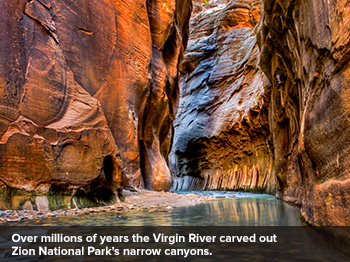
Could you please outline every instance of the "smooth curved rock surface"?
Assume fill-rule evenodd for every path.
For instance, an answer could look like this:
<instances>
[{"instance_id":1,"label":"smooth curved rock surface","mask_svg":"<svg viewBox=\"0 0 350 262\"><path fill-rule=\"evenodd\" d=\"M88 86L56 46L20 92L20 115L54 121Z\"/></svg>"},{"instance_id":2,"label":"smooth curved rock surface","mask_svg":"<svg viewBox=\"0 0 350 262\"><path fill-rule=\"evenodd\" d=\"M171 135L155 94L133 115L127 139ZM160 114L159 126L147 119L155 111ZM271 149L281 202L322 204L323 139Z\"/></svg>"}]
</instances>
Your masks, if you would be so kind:
<instances>
[{"instance_id":1,"label":"smooth curved rock surface","mask_svg":"<svg viewBox=\"0 0 350 262\"><path fill-rule=\"evenodd\" d=\"M172 123L178 94L177 77L178 62L187 42L188 21L192 6L189 0L170 1L166 0L136 1L90 0L86 1L72 0L63 1L49 0L5 0L0 3L0 31L2 36L0 42L0 178L3 187L36 192L40 194L50 191L53 185L70 190L79 188L87 192L104 185L115 190L122 187L145 187L157 190L167 190L172 182L166 159L172 142Z\"/></svg>"},{"instance_id":2,"label":"smooth curved rock surface","mask_svg":"<svg viewBox=\"0 0 350 262\"><path fill-rule=\"evenodd\" d=\"M98 181L100 187L104 186L112 190L122 187L121 166L118 150L99 101L91 96L76 80L73 72L67 62L52 12L55 8L48 2L4 1L1 5L2 14L0 23L1 31L7 36L0 41L1 78L2 82L0 104L0 168L1 172L0 177L2 186L40 193L49 192L53 185L66 190L78 187L85 187L94 181ZM108 156L112 159L108 167L104 165L103 160ZM110 175L105 171L111 167Z\"/></svg>"},{"instance_id":3,"label":"smooth curved rock surface","mask_svg":"<svg viewBox=\"0 0 350 262\"><path fill-rule=\"evenodd\" d=\"M141 124L140 136L141 156L141 167L146 188L154 190L168 190L172 184L173 180L168 165L168 156L172 145L173 135L173 123L178 100L178 64L182 57L187 44L188 32L188 25L193 3L189 0L168 1L170 0L152 0L147 2L147 8L149 16L152 40L152 51L150 93Z\"/></svg>"},{"instance_id":4,"label":"smooth curved rock surface","mask_svg":"<svg viewBox=\"0 0 350 262\"><path fill-rule=\"evenodd\" d=\"M260 1L244 0L231 1L225 0L216 0L204 5L202 1L196 1L190 25L190 37L184 59L181 65L180 94L180 103L175 122L174 145L169 159L172 171L176 178L174 188L180 190L207 189L217 190L238 189L261 190L269 192L274 192L273 157L268 119L269 93L265 91L264 86L265 77L259 67L259 50L256 41L256 31L258 22L260 18Z\"/></svg>"}]
</instances>

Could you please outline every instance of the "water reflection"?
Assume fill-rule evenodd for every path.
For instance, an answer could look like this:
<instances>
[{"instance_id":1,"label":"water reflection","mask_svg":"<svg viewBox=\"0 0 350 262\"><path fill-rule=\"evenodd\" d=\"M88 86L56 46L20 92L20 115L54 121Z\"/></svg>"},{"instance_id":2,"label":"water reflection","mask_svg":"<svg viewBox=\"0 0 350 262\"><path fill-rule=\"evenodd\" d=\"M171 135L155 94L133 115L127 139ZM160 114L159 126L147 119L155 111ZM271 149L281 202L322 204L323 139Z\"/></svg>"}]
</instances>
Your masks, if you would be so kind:
<instances>
[{"instance_id":1,"label":"water reflection","mask_svg":"<svg viewBox=\"0 0 350 262\"><path fill-rule=\"evenodd\" d=\"M214 201L207 204L195 206L196 207L186 207L181 210L172 212L172 219L177 222L183 217L182 221L179 225L193 225L191 224L207 226L296 226L300 225L299 218L299 209L274 198L275 197L269 196L268 197L224 199L225 200Z\"/></svg>"},{"instance_id":2,"label":"water reflection","mask_svg":"<svg viewBox=\"0 0 350 262\"><path fill-rule=\"evenodd\" d=\"M272 196L266 195L238 194L234 199L222 199L194 206L180 208L169 211L105 213L90 215L81 215L74 217L61 217L44 220L34 225L57 226L66 226L66 227L25 227L23 234L50 235L54 233L60 233L78 235L92 235L97 232L101 235L130 235L136 233L147 237L156 232L171 236L178 234L184 236L189 233L199 232L202 236L232 236L236 235L245 236L251 236L255 233L259 236L267 236L278 235L278 243L233 243L227 242L217 243L191 243L191 248L208 248L213 251L213 256L190 257L190 261L232 261L232 257L237 261L312 261L316 262L325 261L349 261L347 257L334 250L313 234L309 227L284 227L288 226L300 226L299 209L281 201ZM0 247L11 250L11 231L17 232L19 228L6 227L0 235ZM157 248L172 248L183 249L190 248L187 242L182 244L170 245L166 243L157 243ZM147 257L147 261L172 261L180 257L164 256L160 257ZM63 261L60 257L50 256L48 257L33 257L31 261ZM11 253L8 250L4 257L10 261L30 261L24 256L6 256ZM124 256L122 261L143 261L144 257ZM119 249L130 248L130 243L114 243ZM153 243L140 243L142 248L154 248ZM102 257L84 257L84 261L96 261ZM115 261L116 257L109 257L104 256L103 261ZM81 257L69 257L69 261L81 261ZM33 226L33 221L28 221L19 225L23 226L28 225ZM68 227L67 226L80 225L85 227ZM72 247L71 243L65 243L68 248ZM138 248L134 242L131 248ZM262 226L282 226L280 227L260 227ZM29 246L36 243L26 243ZM137 226L135 227L121 227L123 226ZM55 242L50 245L57 245Z\"/></svg>"},{"instance_id":3,"label":"water reflection","mask_svg":"<svg viewBox=\"0 0 350 262\"><path fill-rule=\"evenodd\" d=\"M245 196L238 196L232 199L221 199L198 205L179 208L169 211L141 212L107 213L70 217L61 217L42 221L38 224L53 225L76 225L93 226L95 225L114 226L118 225L123 226L297 226L301 225L299 218L299 209L281 201L270 195L254 195L250 194ZM29 221L21 224L30 224L33 223Z\"/></svg>"}]
</instances>

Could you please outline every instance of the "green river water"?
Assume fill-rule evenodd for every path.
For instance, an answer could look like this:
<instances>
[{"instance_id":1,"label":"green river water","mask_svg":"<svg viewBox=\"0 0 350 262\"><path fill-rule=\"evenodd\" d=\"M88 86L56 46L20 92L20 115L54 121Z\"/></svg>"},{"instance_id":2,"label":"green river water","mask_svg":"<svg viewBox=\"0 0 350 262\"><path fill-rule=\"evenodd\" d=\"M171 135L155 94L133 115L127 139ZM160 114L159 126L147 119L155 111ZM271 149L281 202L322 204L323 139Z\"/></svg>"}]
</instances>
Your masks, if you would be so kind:
<instances>
[{"instance_id":1,"label":"green river water","mask_svg":"<svg viewBox=\"0 0 350 262\"><path fill-rule=\"evenodd\" d=\"M270 195L245 193L221 192L194 192L198 194L212 194L220 199L193 206L183 207L165 211L160 210L152 212L145 211L121 212L116 213L110 212L69 217L59 217L42 220L38 222L28 221L23 222L13 227L3 227L0 236L0 245L5 251L0 256L0 261L138 261L239 261L292 261L332 261L337 262L350 261L349 257L346 256L327 243L327 239L321 238L319 234L314 233L310 226L302 226L300 219L300 212L299 208L281 201ZM123 235L141 232L142 234L151 235L155 232L171 235L185 235L190 232L205 235L215 235L219 236L226 235L269 235L276 234L279 240L274 243L211 243L205 244L197 243L199 248L208 248L214 252L214 256L191 256L187 257L175 256L154 257L150 256L124 256L112 257L100 256L68 257L50 256L46 257L38 256L12 256L10 239L14 232L30 235L50 235L57 232L86 235L97 233L103 235ZM189 243L179 243L172 245L165 243L148 243L150 248L190 248ZM112 243L122 250L131 246L127 243ZM34 247L36 243L22 243L23 247ZM74 247L68 243L68 247Z\"/></svg>"},{"instance_id":2,"label":"green river water","mask_svg":"<svg viewBox=\"0 0 350 262\"><path fill-rule=\"evenodd\" d=\"M192 206L183 207L165 211L143 212L139 211L115 213L103 213L71 217L61 217L43 220L36 225L64 226L69 225L92 226L297 226L301 225L299 217L299 208L295 207L277 199L273 196L264 194L238 193L221 192L189 192L200 194L210 194L216 197L221 197L223 198L205 203ZM28 221L20 225L32 225L32 221Z\"/></svg>"}]
</instances>

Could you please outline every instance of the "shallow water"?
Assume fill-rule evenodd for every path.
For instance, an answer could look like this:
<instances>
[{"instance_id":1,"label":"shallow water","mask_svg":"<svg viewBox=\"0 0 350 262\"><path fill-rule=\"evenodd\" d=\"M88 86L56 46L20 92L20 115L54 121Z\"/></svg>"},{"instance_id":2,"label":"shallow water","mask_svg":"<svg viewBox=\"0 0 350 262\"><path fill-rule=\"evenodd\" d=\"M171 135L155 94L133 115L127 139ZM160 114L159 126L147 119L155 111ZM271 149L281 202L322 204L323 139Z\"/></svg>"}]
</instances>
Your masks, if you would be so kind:
<instances>
[{"instance_id":1,"label":"shallow water","mask_svg":"<svg viewBox=\"0 0 350 262\"><path fill-rule=\"evenodd\" d=\"M30 221L20 223L20 227L5 227L0 234L0 249L2 248L6 251L0 255L0 261L51 261L55 262L64 260L71 261L115 261L116 257L97 256L74 257L44 256L11 256L11 234L20 232L25 235L45 235L49 236L54 233L91 236L97 232L101 235L130 235L136 233L143 235L151 235L156 232L171 236L178 234L184 236L189 233L199 233L204 236L251 236L255 234L259 236L271 236L275 233L278 237L278 241L274 243L190 243L179 243L172 245L165 243L140 243L139 247L134 243L119 243L109 244L121 249L126 248L175 248L179 249L194 248L207 248L213 252L214 256L191 256L188 261L289 261L312 261L316 262L325 261L349 261L348 257L331 247L323 240L314 234L313 230L309 227L301 226L298 208L281 201L270 195L229 192L191 192L189 193L214 195L220 199L197 205L173 209L168 211L103 213L70 217L61 217L42 220L37 223ZM160 256L147 257L147 261L165 261L184 260L184 257ZM119 258L123 261L144 261L145 257L141 256L125 256ZM22 248L36 248L36 243L23 243ZM75 245L66 243L66 248L71 248ZM51 242L53 246L58 245Z\"/></svg>"},{"instance_id":2,"label":"shallow water","mask_svg":"<svg viewBox=\"0 0 350 262\"><path fill-rule=\"evenodd\" d=\"M275 198L274 196L263 194L240 193L234 192L189 192L198 194L208 194L222 198L198 205L178 208L168 211L140 212L101 213L90 215L83 215L72 217L60 217L40 221L35 225L43 225L58 226L69 225L92 226L297 226L301 225L299 217L299 209ZM20 224L24 225L34 224L30 220ZM188 192L180 192L184 194Z\"/></svg>"}]
</instances>

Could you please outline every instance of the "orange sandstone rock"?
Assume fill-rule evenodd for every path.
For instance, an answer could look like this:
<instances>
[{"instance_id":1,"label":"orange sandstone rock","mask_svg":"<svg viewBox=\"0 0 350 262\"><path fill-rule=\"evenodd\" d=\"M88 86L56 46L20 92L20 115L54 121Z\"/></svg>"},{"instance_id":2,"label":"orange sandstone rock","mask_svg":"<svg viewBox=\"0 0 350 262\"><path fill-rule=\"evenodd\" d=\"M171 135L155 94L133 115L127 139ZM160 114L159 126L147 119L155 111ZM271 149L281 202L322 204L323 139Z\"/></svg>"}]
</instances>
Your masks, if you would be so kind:
<instances>
[{"instance_id":1,"label":"orange sandstone rock","mask_svg":"<svg viewBox=\"0 0 350 262\"><path fill-rule=\"evenodd\" d=\"M259 32L259 42L262 52L260 65L271 82L270 126L273 138L276 174L278 179L278 191L281 198L301 204L302 214L308 222L315 225L332 226L350 225L350 194L349 187L350 171L349 167L350 159L349 155L350 143L349 115L350 37L350 1L325 1L321 0L289 1L284 2L264 0L264 15Z\"/></svg>"},{"instance_id":2,"label":"orange sandstone rock","mask_svg":"<svg viewBox=\"0 0 350 262\"><path fill-rule=\"evenodd\" d=\"M186 0L170 1L136 1L90 0L86 1L74 0L63 1L49 0L7 0L0 3L0 31L3 36L0 40L0 177L3 187L46 193L58 188L88 193L103 187L116 190L122 187L146 187L158 190L168 189L172 181L166 159L171 144L173 115L177 97L177 72L178 62L186 44L188 21L192 3Z\"/></svg>"}]
</instances>

